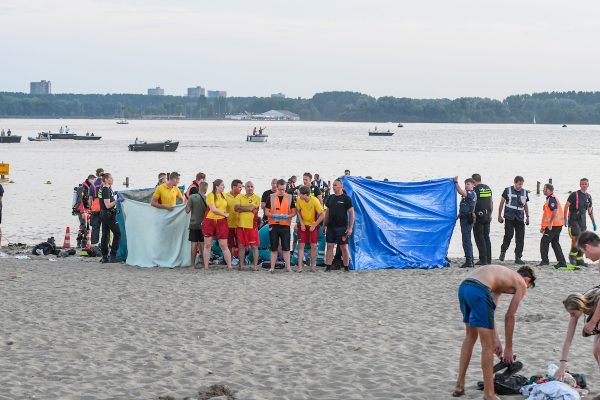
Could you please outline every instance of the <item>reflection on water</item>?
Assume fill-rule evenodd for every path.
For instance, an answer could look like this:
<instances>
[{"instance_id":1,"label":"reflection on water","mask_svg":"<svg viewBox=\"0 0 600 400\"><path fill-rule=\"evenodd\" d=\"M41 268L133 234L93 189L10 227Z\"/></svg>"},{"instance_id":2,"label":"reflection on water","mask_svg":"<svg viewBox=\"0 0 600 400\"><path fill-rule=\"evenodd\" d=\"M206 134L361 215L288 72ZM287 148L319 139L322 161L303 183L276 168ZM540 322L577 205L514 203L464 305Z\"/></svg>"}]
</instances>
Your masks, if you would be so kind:
<instances>
[{"instance_id":1,"label":"reflection on water","mask_svg":"<svg viewBox=\"0 0 600 400\"><path fill-rule=\"evenodd\" d=\"M400 181L414 181L458 175L462 179L477 171L492 188L496 205L504 187L511 185L515 175L524 175L526 188L531 190L531 224L527 229L524 258L539 259L539 224L544 198L535 194L536 181L545 182L552 177L559 198L564 204L568 191L577 189L579 178L586 176L591 180L590 193L594 196L600 175L596 167L600 150L600 128L595 126L495 125L431 124L406 124L404 128L397 128L395 124L378 124L378 128L397 132L393 137L369 137L367 131L374 126L368 123L291 122L261 122L270 138L267 143L248 143L244 138L259 123L239 121L162 121L132 120L129 125L117 125L114 120L14 120L0 120L0 128L11 129L14 134L24 136L21 144L0 144L0 160L11 163L11 177L16 183L5 185L4 211L2 227L6 240L36 243L53 234L61 243L66 225L75 227L77 222L70 209L72 189L99 166L114 174L116 190L121 188L125 177L129 177L132 188L154 187L157 174L162 171L179 171L183 176L182 183L188 185L198 171L206 172L209 180L221 178L228 182L235 178L254 181L258 194L267 189L273 177L287 178L308 171L319 174L327 180L340 176L347 167L355 175ZM57 131L63 124L80 133L92 132L103 137L99 142L72 141L28 142L25 138L43 130ZM179 140L180 145L176 153L131 153L126 146L137 138L148 141ZM492 226L493 255L497 258L504 228L494 219ZM463 256L458 228L451 243L450 256ZM568 251L568 237L563 234L563 250Z\"/></svg>"}]
</instances>

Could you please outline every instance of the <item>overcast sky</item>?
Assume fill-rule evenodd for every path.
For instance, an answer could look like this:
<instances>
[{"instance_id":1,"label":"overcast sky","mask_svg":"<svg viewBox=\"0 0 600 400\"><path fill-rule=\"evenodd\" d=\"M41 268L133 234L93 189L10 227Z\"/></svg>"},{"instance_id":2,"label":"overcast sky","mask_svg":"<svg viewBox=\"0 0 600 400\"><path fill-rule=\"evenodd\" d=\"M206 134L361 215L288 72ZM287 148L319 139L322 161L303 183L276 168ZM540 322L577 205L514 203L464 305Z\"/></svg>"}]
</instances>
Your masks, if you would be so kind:
<instances>
[{"instance_id":1,"label":"overcast sky","mask_svg":"<svg viewBox=\"0 0 600 400\"><path fill-rule=\"evenodd\" d=\"M157 86L164 88L166 94L183 95L188 87L200 85L208 89L228 90L228 96L265 96L282 91L289 97L310 97L317 92L336 90L353 90L376 96L427 98L474 96L502 98L510 94L558 90L600 90L600 2L596 0L567 1L543 0L466 1L460 0L301 0L51 0L0 0L0 25L3 29L0 44L0 91L29 92L29 81L51 79L53 93L146 93L147 88Z\"/></svg>"}]
</instances>

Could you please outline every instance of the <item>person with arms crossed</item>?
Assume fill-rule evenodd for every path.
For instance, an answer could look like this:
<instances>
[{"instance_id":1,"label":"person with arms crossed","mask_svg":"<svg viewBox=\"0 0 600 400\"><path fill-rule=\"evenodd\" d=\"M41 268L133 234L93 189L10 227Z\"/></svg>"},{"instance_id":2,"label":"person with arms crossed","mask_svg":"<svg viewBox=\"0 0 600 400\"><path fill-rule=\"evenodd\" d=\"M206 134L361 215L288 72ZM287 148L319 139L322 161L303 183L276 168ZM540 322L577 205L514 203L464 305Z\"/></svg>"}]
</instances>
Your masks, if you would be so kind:
<instances>
[{"instance_id":1,"label":"person with arms crossed","mask_svg":"<svg viewBox=\"0 0 600 400\"><path fill-rule=\"evenodd\" d=\"M253 182L249 181L245 183L245 195L240 194L236 198L235 210L238 214L238 225L236 229L236 236L238 247L238 254L240 270L243 270L245 266L245 261L246 247L252 251L253 263L254 270L258 272L258 247L259 243L258 228L258 210L260 206L261 200L254 192L254 186Z\"/></svg>"},{"instance_id":2,"label":"person with arms crossed","mask_svg":"<svg viewBox=\"0 0 600 400\"><path fill-rule=\"evenodd\" d=\"M349 271L349 266L350 258L347 239L352 235L354 220L354 210L351 198L344 192L342 183L340 179L336 179L332 185L334 193L329 196L326 205L323 228L323 231L326 235L326 243L327 241L326 254L325 271L330 271L333 258L333 248L336 243L340 248L342 253L343 267L345 271Z\"/></svg>"},{"instance_id":3,"label":"person with arms crossed","mask_svg":"<svg viewBox=\"0 0 600 400\"><path fill-rule=\"evenodd\" d=\"M452 396L457 397L464 395L466 373L471 358L474 345L479 337L482 347L481 362L484 384L484 399L490 400L495 398L493 370L493 357L495 353L504 363L510 364L514 363L513 350L513 335L516 318L515 317L519 305L526 293L526 289L535 287L536 276L529 266L523 266L516 272L506 267L498 265L487 265L474 270L460 285L458 291L458 298L466 330L466 334L461 347L458 376L456 386ZM512 294L513 296L505 316L505 347L503 351L499 335L494 323L494 312L502 294Z\"/></svg>"},{"instance_id":4,"label":"person with arms crossed","mask_svg":"<svg viewBox=\"0 0 600 400\"><path fill-rule=\"evenodd\" d=\"M153 207L169 211L173 211L178 199L182 202L184 202L184 198L180 190L177 185L180 183L180 175L176 172L169 173L169 179L164 183L160 185L156 188L152 197L151 204Z\"/></svg>"}]
</instances>

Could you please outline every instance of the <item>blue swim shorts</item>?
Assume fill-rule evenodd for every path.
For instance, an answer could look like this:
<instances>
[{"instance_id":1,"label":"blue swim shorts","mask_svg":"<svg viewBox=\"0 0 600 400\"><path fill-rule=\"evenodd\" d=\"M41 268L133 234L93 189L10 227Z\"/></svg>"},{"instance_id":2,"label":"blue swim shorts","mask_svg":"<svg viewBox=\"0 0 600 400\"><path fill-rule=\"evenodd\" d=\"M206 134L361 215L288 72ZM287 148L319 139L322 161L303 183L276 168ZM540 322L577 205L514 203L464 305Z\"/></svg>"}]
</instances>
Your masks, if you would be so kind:
<instances>
[{"instance_id":1,"label":"blue swim shorts","mask_svg":"<svg viewBox=\"0 0 600 400\"><path fill-rule=\"evenodd\" d=\"M477 327L489 329L494 329L494 313L496 306L490 288L478 281L478 280L467 278L459 285L458 294L460 308L463 315L463 322L470 324L471 327Z\"/></svg>"}]
</instances>

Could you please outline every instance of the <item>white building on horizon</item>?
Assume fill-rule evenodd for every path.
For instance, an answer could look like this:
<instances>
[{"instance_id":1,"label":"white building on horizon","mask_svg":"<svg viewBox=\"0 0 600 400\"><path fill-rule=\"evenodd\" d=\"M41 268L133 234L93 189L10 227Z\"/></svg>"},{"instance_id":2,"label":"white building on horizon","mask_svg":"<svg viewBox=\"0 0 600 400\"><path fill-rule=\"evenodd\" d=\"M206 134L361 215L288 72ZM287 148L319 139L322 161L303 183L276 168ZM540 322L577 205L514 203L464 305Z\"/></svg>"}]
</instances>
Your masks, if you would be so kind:
<instances>
[{"instance_id":1,"label":"white building on horizon","mask_svg":"<svg viewBox=\"0 0 600 400\"><path fill-rule=\"evenodd\" d=\"M198 87L192 87L187 89L187 96L190 97L194 97L198 98L199 97L206 96L206 89L200 86L196 86Z\"/></svg>"},{"instance_id":2,"label":"white building on horizon","mask_svg":"<svg viewBox=\"0 0 600 400\"><path fill-rule=\"evenodd\" d=\"M35 82L30 82L30 94L37 94L35 95L44 94L51 94L51 83L50 81L42 80L43 81Z\"/></svg>"},{"instance_id":3,"label":"white building on horizon","mask_svg":"<svg viewBox=\"0 0 600 400\"><path fill-rule=\"evenodd\" d=\"M226 98L227 96L227 91L217 90L208 90L206 96L208 98Z\"/></svg>"},{"instance_id":4,"label":"white building on horizon","mask_svg":"<svg viewBox=\"0 0 600 400\"><path fill-rule=\"evenodd\" d=\"M148 95L159 96L163 96L164 94L164 89L157 86L157 87L148 89L147 92Z\"/></svg>"}]
</instances>

